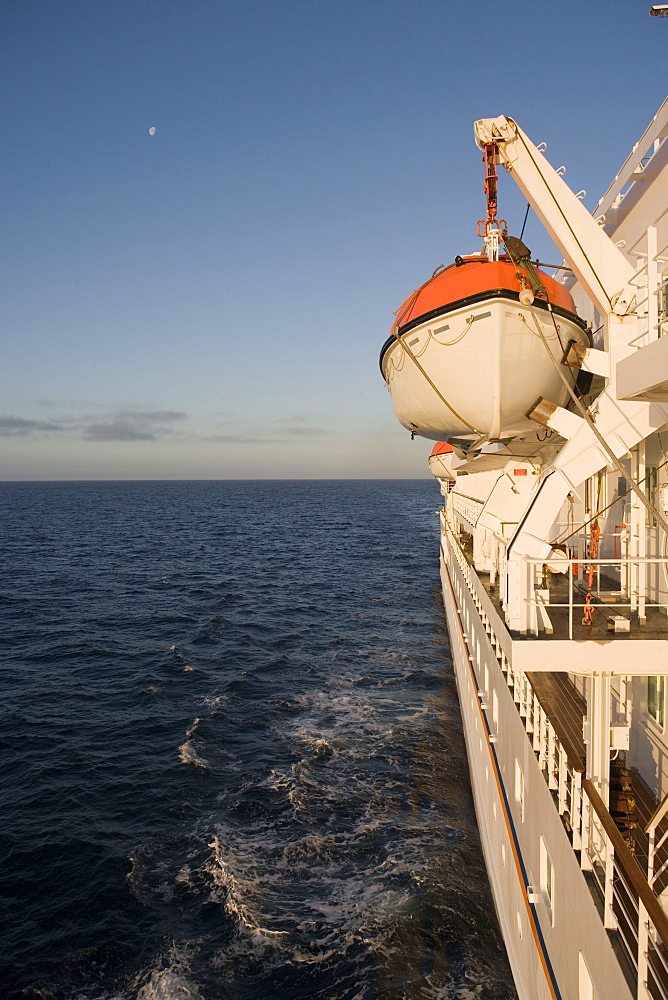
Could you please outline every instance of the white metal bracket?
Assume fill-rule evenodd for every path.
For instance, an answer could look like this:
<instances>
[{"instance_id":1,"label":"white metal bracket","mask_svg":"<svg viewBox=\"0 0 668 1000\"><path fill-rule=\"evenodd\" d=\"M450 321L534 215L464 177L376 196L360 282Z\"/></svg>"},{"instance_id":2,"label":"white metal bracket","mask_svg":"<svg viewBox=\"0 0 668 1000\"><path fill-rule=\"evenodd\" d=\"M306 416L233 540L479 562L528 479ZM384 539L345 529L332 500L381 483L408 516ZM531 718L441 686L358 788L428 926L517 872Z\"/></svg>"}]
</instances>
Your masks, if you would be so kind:
<instances>
[{"instance_id":1,"label":"white metal bracket","mask_svg":"<svg viewBox=\"0 0 668 1000\"><path fill-rule=\"evenodd\" d=\"M584 423L583 418L545 399L541 398L527 416L532 420L555 431L567 440L571 439L580 429Z\"/></svg>"},{"instance_id":2,"label":"white metal bracket","mask_svg":"<svg viewBox=\"0 0 668 1000\"><path fill-rule=\"evenodd\" d=\"M585 345L572 341L567 350L563 363L567 367L582 369L593 374L608 378L610 374L610 358L608 352L586 347Z\"/></svg>"}]
</instances>

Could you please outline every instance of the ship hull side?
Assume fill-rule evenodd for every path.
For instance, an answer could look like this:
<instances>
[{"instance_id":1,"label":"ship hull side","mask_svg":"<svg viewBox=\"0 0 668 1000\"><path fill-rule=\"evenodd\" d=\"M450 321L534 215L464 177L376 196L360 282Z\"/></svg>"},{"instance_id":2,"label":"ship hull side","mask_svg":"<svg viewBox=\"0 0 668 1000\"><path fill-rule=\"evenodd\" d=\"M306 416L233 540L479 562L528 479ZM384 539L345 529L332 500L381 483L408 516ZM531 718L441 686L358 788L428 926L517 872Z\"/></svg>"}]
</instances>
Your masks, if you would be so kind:
<instances>
[{"instance_id":1,"label":"ship hull side","mask_svg":"<svg viewBox=\"0 0 668 1000\"><path fill-rule=\"evenodd\" d=\"M482 847L498 918L520 1000L579 1000L582 970L585 966L598 996L627 1000L633 998L602 925L574 850L567 835L484 626L459 571L444 545L441 552L441 575L454 669L460 703L472 788ZM541 889L543 852L549 853L554 875L552 899ZM522 791L517 788L520 772Z\"/></svg>"}]
</instances>

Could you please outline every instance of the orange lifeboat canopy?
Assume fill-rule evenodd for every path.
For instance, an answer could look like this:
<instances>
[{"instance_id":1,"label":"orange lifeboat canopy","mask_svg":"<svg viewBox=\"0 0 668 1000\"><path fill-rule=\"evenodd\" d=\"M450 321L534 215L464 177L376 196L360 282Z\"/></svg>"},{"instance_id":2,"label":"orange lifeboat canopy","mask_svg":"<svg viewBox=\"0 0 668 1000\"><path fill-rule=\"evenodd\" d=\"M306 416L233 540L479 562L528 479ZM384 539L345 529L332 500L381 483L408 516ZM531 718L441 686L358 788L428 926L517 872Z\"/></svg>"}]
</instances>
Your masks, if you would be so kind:
<instances>
[{"instance_id":1,"label":"orange lifeboat canopy","mask_svg":"<svg viewBox=\"0 0 668 1000\"><path fill-rule=\"evenodd\" d=\"M392 327L392 333L401 332L408 326L454 309L460 304L467 305L510 291L512 298L518 298L523 286L518 276L519 268L507 258L491 262L481 255L462 258L462 264L453 264L437 274L409 296L396 312L396 320ZM564 310L568 313L575 314L575 304L569 292L552 277L536 267L534 269L545 287L548 301L558 310Z\"/></svg>"},{"instance_id":2,"label":"orange lifeboat canopy","mask_svg":"<svg viewBox=\"0 0 668 1000\"><path fill-rule=\"evenodd\" d=\"M452 482L456 479L451 467L454 456L453 446L443 441L435 443L429 458L429 469L436 479Z\"/></svg>"}]
</instances>

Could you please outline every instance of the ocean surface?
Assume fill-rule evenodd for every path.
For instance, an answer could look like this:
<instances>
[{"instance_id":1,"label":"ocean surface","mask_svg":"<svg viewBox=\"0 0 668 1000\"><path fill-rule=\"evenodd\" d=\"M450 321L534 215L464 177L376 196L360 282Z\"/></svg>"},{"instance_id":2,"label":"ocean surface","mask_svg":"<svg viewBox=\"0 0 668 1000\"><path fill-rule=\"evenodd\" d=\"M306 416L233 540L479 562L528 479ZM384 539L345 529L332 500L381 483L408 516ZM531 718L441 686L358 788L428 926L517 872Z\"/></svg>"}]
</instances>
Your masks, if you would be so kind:
<instances>
[{"instance_id":1,"label":"ocean surface","mask_svg":"<svg viewBox=\"0 0 668 1000\"><path fill-rule=\"evenodd\" d=\"M0 997L5 1000L509 1000L515 996L482 864L438 578L438 486L432 481L1 483L0 813L1 902Z\"/></svg>"}]
</instances>

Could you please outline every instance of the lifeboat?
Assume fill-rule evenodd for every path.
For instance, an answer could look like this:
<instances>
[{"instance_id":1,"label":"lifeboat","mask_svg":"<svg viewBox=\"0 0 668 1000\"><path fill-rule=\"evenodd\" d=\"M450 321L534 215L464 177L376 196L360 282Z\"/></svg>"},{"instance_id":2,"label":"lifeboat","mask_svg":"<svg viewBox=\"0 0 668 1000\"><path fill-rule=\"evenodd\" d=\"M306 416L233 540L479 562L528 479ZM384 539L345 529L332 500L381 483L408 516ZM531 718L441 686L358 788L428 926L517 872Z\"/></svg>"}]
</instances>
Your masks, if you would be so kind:
<instances>
[{"instance_id":1,"label":"lifeboat","mask_svg":"<svg viewBox=\"0 0 668 1000\"><path fill-rule=\"evenodd\" d=\"M451 465L454 458L453 446L445 442L438 442L433 448L429 458L429 467L430 471L434 477L440 480L455 481L456 477L452 471Z\"/></svg>"},{"instance_id":2,"label":"lifeboat","mask_svg":"<svg viewBox=\"0 0 668 1000\"><path fill-rule=\"evenodd\" d=\"M391 334L381 350L380 364L399 422L414 434L439 442L454 438L467 442L509 440L537 429L527 415L541 396L558 405L565 405L569 397L558 370L570 341L590 346L590 338L584 322L576 315L574 303L567 289L537 267L532 267L536 292L530 288L522 270L506 256L493 261L483 254L457 258L454 264L436 274L408 298L397 311ZM574 379L571 368L563 367L567 377Z\"/></svg>"}]
</instances>

